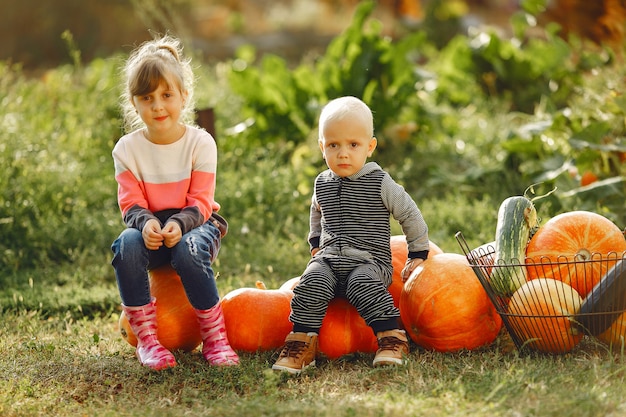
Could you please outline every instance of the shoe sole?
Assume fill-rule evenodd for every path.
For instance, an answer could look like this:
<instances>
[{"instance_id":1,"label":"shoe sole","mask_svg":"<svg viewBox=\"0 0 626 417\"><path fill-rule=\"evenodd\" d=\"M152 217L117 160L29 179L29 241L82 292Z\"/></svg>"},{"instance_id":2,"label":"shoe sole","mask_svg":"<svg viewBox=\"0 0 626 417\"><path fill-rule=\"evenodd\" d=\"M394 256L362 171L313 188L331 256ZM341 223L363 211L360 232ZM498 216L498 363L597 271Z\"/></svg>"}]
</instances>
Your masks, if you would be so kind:
<instances>
[{"instance_id":1,"label":"shoe sole","mask_svg":"<svg viewBox=\"0 0 626 417\"><path fill-rule=\"evenodd\" d=\"M404 365L407 361L402 359L397 359L385 358L387 359L383 359L376 361L374 361L373 364L374 367L392 365Z\"/></svg>"},{"instance_id":2,"label":"shoe sole","mask_svg":"<svg viewBox=\"0 0 626 417\"><path fill-rule=\"evenodd\" d=\"M294 375L300 374L301 372L310 367L315 367L315 361L314 361L300 369L292 368L287 367L274 364L272 367L272 370L279 371L284 371Z\"/></svg>"}]
</instances>

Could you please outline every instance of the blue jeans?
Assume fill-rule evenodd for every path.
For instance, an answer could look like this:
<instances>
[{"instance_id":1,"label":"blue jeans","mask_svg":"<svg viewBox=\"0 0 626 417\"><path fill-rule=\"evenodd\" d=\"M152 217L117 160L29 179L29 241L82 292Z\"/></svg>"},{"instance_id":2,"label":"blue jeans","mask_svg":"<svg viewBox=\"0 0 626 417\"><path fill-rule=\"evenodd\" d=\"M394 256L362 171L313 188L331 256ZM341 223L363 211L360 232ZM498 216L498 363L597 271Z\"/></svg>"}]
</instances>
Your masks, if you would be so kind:
<instances>
[{"instance_id":1,"label":"blue jeans","mask_svg":"<svg viewBox=\"0 0 626 417\"><path fill-rule=\"evenodd\" d=\"M150 303L151 299L148 270L164 265L169 262L178 274L190 303L196 309L208 309L218 304L219 296L211 263L216 259L221 245L221 239L220 230L209 221L183 235L181 241L172 248L162 247L157 250L148 250L145 245L140 231L132 228L125 229L113 243L111 247L114 255L112 261L122 302L126 306L141 306Z\"/></svg>"}]
</instances>

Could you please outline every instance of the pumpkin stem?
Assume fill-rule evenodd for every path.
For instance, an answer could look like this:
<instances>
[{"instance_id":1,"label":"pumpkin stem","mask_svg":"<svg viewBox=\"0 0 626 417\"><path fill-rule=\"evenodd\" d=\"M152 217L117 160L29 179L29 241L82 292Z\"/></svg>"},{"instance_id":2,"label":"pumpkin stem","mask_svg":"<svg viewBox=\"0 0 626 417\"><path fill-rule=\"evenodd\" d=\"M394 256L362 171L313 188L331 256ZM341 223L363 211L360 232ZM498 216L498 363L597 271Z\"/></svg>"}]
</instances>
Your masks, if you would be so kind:
<instances>
[{"instance_id":1,"label":"pumpkin stem","mask_svg":"<svg viewBox=\"0 0 626 417\"><path fill-rule=\"evenodd\" d=\"M592 255L590 251L586 248L582 248L575 254L574 259L576 261L587 261L592 259Z\"/></svg>"},{"instance_id":2,"label":"pumpkin stem","mask_svg":"<svg viewBox=\"0 0 626 417\"><path fill-rule=\"evenodd\" d=\"M257 280L255 283L256 288L264 290L268 289L267 288L263 281Z\"/></svg>"}]
</instances>

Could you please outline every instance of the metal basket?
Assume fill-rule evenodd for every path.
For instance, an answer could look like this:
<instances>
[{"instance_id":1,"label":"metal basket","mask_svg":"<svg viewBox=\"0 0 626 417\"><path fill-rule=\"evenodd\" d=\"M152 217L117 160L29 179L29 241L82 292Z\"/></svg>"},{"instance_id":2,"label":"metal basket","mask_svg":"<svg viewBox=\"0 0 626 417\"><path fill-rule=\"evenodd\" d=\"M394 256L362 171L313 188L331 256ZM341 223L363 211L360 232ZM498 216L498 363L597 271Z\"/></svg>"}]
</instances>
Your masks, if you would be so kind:
<instances>
[{"instance_id":1,"label":"metal basket","mask_svg":"<svg viewBox=\"0 0 626 417\"><path fill-rule=\"evenodd\" d=\"M611 254L605 257L594 253L586 260L576 260L566 256L559 256L556 262L546 257L537 262L527 259L522 262L494 263L495 248L493 242L471 250L460 231L455 237L473 270L499 314L515 345L521 351L534 351L557 354L569 352L576 347L583 337L593 337L618 350L623 349L626 341L626 259L624 254ZM506 291L495 281L504 275L524 288Z\"/></svg>"}]
</instances>

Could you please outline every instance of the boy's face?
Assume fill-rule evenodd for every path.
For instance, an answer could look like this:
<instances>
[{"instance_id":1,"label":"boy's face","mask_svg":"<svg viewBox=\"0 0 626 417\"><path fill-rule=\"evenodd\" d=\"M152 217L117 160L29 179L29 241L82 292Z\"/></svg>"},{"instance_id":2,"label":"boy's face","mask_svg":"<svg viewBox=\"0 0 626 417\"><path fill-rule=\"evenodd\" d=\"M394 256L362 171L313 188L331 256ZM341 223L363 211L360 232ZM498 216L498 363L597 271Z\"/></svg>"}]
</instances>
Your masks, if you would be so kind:
<instances>
[{"instance_id":1,"label":"boy's face","mask_svg":"<svg viewBox=\"0 0 626 417\"><path fill-rule=\"evenodd\" d=\"M328 166L334 173L341 177L346 177L355 174L363 167L366 162L367 158L371 156L377 144L376 138L372 137L370 131L356 118L344 117L344 118L328 122L325 126L319 145Z\"/></svg>"}]
</instances>

